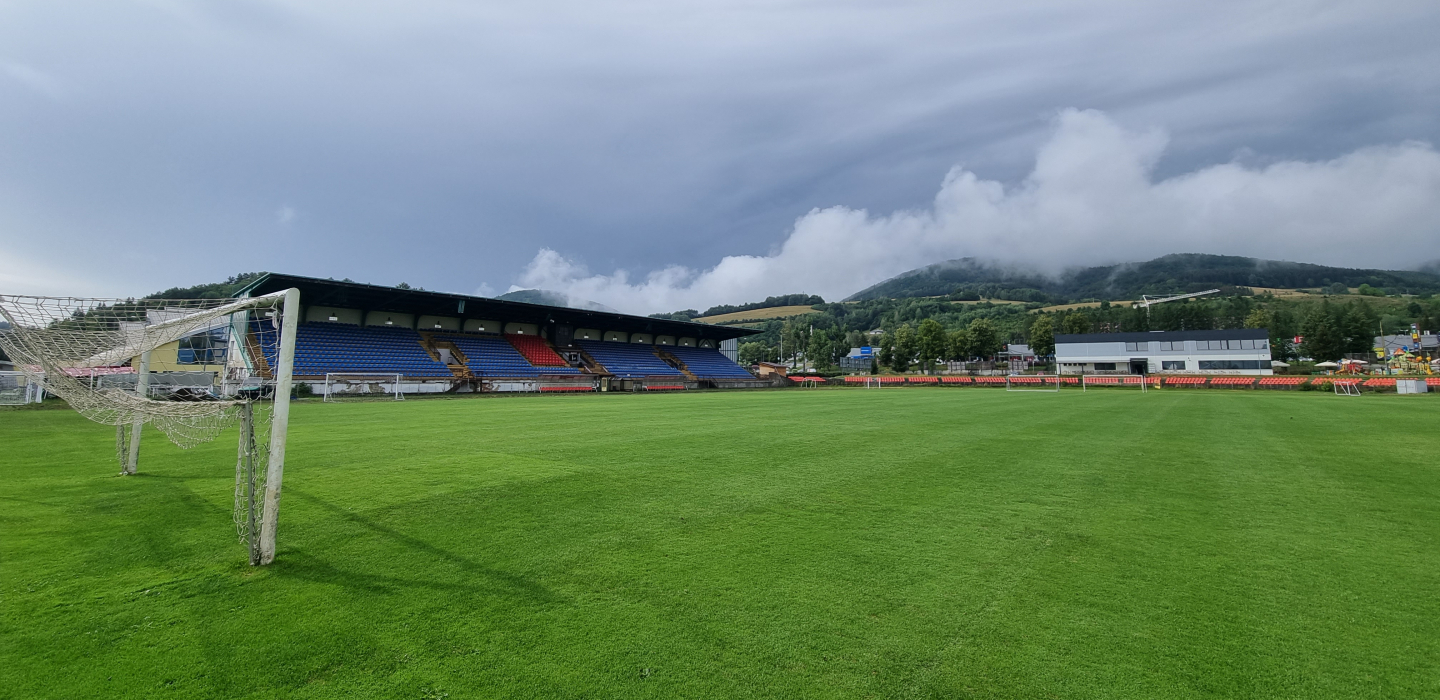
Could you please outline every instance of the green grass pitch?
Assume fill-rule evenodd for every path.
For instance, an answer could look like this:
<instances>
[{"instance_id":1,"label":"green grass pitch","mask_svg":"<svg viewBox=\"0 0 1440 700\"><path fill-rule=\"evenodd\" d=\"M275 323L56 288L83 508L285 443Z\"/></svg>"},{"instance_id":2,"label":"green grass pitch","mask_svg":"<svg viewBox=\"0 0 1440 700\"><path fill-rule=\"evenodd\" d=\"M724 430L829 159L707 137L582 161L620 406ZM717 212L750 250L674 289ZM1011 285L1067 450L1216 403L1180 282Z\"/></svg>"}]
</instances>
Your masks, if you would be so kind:
<instances>
[{"instance_id":1,"label":"green grass pitch","mask_svg":"<svg viewBox=\"0 0 1440 700\"><path fill-rule=\"evenodd\" d=\"M327 405L307 401L294 407L276 564L252 570L230 524L235 434L185 453L148 431L139 477L114 477L113 431L61 410L0 412L0 696L20 698L145 697L208 698L800 698L1115 697L1408 698L1440 696L1440 404L1434 396L1344 398L1322 393L1180 391L1019 394L984 389L904 388L522 397Z\"/></svg>"}]
</instances>

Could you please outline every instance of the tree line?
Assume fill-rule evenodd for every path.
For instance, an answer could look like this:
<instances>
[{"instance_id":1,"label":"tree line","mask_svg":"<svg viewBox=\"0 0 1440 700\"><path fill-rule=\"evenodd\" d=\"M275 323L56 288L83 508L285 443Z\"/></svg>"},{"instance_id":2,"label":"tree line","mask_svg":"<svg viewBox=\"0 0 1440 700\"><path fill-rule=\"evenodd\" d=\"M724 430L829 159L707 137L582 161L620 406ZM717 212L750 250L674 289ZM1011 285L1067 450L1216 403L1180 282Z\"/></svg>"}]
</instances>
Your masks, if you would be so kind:
<instances>
[{"instance_id":1,"label":"tree line","mask_svg":"<svg viewBox=\"0 0 1440 700\"><path fill-rule=\"evenodd\" d=\"M1407 299L1354 295L1297 299L1239 293L1224 297L1180 301L1144 308L1103 302L1091 308L1045 311L1037 304L956 303L949 299L880 299L851 303L815 305L813 313L783 321L773 320L762 324L761 333L741 342L741 362L804 360L820 372L833 368L852 347L873 346L877 367L902 372L914 367L932 371L939 362L993 358L1008 343L1027 343L1037 356L1052 355L1057 334L1265 328L1269 333L1272 358L1288 362L1303 356L1319 360L1336 360L1348 354L1368 353L1383 328L1388 333L1407 333L1411 322L1432 331L1440 327L1440 300L1425 296ZM1298 347L1293 338L1304 337Z\"/></svg>"}]
</instances>

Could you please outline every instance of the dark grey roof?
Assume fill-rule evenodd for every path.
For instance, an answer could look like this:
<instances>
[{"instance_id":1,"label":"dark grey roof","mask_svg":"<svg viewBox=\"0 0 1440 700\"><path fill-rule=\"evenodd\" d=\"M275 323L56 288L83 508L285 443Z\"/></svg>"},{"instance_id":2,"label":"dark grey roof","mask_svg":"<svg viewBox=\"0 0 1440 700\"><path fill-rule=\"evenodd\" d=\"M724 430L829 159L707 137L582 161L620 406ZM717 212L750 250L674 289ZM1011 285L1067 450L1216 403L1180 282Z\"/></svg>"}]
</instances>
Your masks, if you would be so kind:
<instances>
[{"instance_id":1,"label":"dark grey roof","mask_svg":"<svg viewBox=\"0 0 1440 700\"><path fill-rule=\"evenodd\" d=\"M1123 333L1059 334L1055 336L1055 343L1147 342L1152 341L1216 340L1245 339L1268 339L1269 335L1267 328L1250 329L1133 332Z\"/></svg>"},{"instance_id":2,"label":"dark grey roof","mask_svg":"<svg viewBox=\"0 0 1440 700\"><path fill-rule=\"evenodd\" d=\"M267 273L237 292L235 296L256 296L292 288L300 289L301 304L450 317L542 324L551 322L569 324L575 327L692 337L699 339L724 340L752 335L761 331L743 328L677 321L622 314L527 303L448 293L414 290L275 273Z\"/></svg>"},{"instance_id":3,"label":"dark grey roof","mask_svg":"<svg viewBox=\"0 0 1440 700\"><path fill-rule=\"evenodd\" d=\"M1382 347L1389 351L1403 347L1410 347L1416 345L1409 334L1393 334L1395 335L1375 336L1374 341L1376 347ZM1440 347L1440 337L1432 334L1420 336L1420 346L1427 350Z\"/></svg>"}]
</instances>

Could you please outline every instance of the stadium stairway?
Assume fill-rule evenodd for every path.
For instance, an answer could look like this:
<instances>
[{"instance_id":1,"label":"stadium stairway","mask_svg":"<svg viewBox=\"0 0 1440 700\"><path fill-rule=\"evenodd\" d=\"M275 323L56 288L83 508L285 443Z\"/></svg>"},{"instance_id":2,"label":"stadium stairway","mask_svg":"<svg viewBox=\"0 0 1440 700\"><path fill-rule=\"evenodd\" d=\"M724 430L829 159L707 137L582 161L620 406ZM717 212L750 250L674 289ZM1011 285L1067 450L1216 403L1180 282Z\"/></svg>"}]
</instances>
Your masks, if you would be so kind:
<instances>
[{"instance_id":1,"label":"stadium stairway","mask_svg":"<svg viewBox=\"0 0 1440 700\"><path fill-rule=\"evenodd\" d=\"M654 346L654 352L658 357L677 369L690 381L699 381L699 378L689 370L685 362L678 357L659 346Z\"/></svg>"},{"instance_id":2,"label":"stadium stairway","mask_svg":"<svg viewBox=\"0 0 1440 700\"><path fill-rule=\"evenodd\" d=\"M608 341L583 341L577 341L578 346L604 365L612 376L624 378L637 378L655 376L673 377L680 380L683 376L680 371L662 360L648 345Z\"/></svg>"},{"instance_id":3,"label":"stadium stairway","mask_svg":"<svg viewBox=\"0 0 1440 700\"><path fill-rule=\"evenodd\" d=\"M434 360L445 364L456 378L465 379L474 379L475 376L469 367L469 361L464 352L453 342L435 337L434 332L420 331L421 345ZM442 350L446 350L451 360L448 364L444 362Z\"/></svg>"},{"instance_id":4,"label":"stadium stairway","mask_svg":"<svg viewBox=\"0 0 1440 700\"><path fill-rule=\"evenodd\" d=\"M308 322L297 325L295 372L296 376L322 376L327 373L394 373L409 377L430 378L452 377L453 373L426 350L420 336L414 329L321 322Z\"/></svg>"},{"instance_id":5,"label":"stadium stairway","mask_svg":"<svg viewBox=\"0 0 1440 700\"><path fill-rule=\"evenodd\" d=\"M574 349L578 351L582 362L582 370L597 375L612 375L612 373L601 363L592 356L582 347L576 346Z\"/></svg>"},{"instance_id":6,"label":"stadium stairway","mask_svg":"<svg viewBox=\"0 0 1440 700\"><path fill-rule=\"evenodd\" d=\"M680 361L687 371L687 376L695 376L702 380L754 380L755 376L715 349L683 346L667 346L665 351Z\"/></svg>"},{"instance_id":7,"label":"stadium stairway","mask_svg":"<svg viewBox=\"0 0 1440 700\"><path fill-rule=\"evenodd\" d=\"M271 358L265 350L266 345L262 342L262 338L265 333L261 326L259 320L252 320L250 324L250 332L245 334L245 341L249 357L254 358L257 374L263 378L271 378ZM270 347L274 346L275 342L271 342Z\"/></svg>"}]
</instances>

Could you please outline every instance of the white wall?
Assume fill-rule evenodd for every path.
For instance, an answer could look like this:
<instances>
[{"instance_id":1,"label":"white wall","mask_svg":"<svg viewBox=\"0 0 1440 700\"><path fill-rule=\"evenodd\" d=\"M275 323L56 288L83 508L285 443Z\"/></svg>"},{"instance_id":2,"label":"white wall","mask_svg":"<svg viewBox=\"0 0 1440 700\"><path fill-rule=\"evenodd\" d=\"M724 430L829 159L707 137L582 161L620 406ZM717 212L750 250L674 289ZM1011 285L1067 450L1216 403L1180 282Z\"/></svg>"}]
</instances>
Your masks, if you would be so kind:
<instances>
[{"instance_id":1,"label":"white wall","mask_svg":"<svg viewBox=\"0 0 1440 700\"><path fill-rule=\"evenodd\" d=\"M374 311L366 315L365 325L370 326L390 326L397 327L414 328L414 319L413 315L409 314L390 312Z\"/></svg>"},{"instance_id":2,"label":"white wall","mask_svg":"<svg viewBox=\"0 0 1440 700\"><path fill-rule=\"evenodd\" d=\"M420 316L418 323L418 330L445 330L454 331L460 329L461 322L459 318L429 316Z\"/></svg>"},{"instance_id":3,"label":"white wall","mask_svg":"<svg viewBox=\"0 0 1440 700\"><path fill-rule=\"evenodd\" d=\"M1271 369L1200 370L1200 361L1239 360L1267 361L1272 360L1267 340L1226 340L1224 349L1211 349L1208 344L1216 341L1175 341L1176 346L1183 345L1183 349L1162 349L1161 341L1142 342L1132 347L1125 342L1057 343L1055 355L1061 373L1096 372L1095 363L1116 363L1115 372L1128 373L1131 359L1145 358L1150 373L1175 372L1202 374L1274 374ZM1164 362L1185 362L1184 369L1164 369ZM1235 348L1228 347L1230 343L1240 344Z\"/></svg>"}]
</instances>

